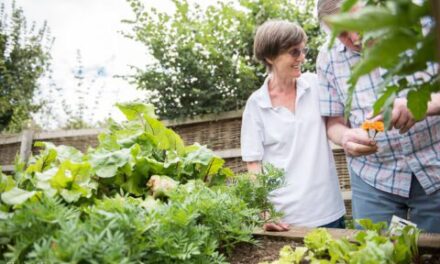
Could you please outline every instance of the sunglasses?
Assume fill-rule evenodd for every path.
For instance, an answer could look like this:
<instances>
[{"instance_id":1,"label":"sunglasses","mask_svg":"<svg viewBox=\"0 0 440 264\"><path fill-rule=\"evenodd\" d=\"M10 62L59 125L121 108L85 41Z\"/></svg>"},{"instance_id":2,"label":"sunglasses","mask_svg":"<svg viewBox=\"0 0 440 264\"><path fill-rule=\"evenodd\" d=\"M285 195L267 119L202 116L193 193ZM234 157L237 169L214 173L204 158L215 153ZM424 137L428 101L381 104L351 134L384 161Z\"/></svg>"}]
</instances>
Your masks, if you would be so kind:
<instances>
[{"instance_id":1,"label":"sunglasses","mask_svg":"<svg viewBox=\"0 0 440 264\"><path fill-rule=\"evenodd\" d=\"M292 57L297 58L301 55L301 53L305 55L306 56L309 50L306 46L305 48L299 49L300 48L295 48L287 52L292 56Z\"/></svg>"}]
</instances>

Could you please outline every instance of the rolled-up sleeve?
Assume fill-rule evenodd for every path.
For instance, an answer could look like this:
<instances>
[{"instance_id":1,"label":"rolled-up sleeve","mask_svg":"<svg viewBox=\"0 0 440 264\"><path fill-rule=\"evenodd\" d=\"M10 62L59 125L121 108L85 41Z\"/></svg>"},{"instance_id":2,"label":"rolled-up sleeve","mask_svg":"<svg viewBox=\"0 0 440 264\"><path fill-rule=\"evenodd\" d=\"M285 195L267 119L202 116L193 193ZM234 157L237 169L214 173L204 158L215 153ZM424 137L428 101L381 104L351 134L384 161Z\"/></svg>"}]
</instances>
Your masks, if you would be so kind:
<instances>
[{"instance_id":1,"label":"rolled-up sleeve","mask_svg":"<svg viewBox=\"0 0 440 264\"><path fill-rule=\"evenodd\" d=\"M317 73L319 85L320 103L320 108L321 116L342 116L344 113L344 105L338 93L337 88L333 85L332 63L327 52L322 50L321 50L318 56L317 61Z\"/></svg>"},{"instance_id":2,"label":"rolled-up sleeve","mask_svg":"<svg viewBox=\"0 0 440 264\"><path fill-rule=\"evenodd\" d=\"M242 121L241 134L241 148L242 160L248 162L257 161L261 161L263 157L264 152L263 145L263 129L261 120L259 120L258 106L254 100L248 100L245 109L243 113Z\"/></svg>"}]
</instances>

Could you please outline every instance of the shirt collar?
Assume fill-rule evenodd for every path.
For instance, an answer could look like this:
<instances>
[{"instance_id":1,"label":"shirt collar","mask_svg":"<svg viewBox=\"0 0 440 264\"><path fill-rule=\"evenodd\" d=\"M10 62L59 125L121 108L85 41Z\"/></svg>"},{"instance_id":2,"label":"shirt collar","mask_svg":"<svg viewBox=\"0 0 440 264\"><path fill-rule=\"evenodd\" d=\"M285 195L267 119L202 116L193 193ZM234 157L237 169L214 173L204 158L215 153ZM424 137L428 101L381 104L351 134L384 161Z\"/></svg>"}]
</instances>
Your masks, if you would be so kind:
<instances>
[{"instance_id":1,"label":"shirt collar","mask_svg":"<svg viewBox=\"0 0 440 264\"><path fill-rule=\"evenodd\" d=\"M271 75L269 75L265 80L262 86L257 92L258 92L257 99L258 105L262 108L272 108L272 105L269 94L269 89L268 85L270 78L271 80ZM302 79L301 77L297 79L297 96L298 98L302 96L305 92L309 91L311 86L309 82L307 82L303 77Z\"/></svg>"}]
</instances>

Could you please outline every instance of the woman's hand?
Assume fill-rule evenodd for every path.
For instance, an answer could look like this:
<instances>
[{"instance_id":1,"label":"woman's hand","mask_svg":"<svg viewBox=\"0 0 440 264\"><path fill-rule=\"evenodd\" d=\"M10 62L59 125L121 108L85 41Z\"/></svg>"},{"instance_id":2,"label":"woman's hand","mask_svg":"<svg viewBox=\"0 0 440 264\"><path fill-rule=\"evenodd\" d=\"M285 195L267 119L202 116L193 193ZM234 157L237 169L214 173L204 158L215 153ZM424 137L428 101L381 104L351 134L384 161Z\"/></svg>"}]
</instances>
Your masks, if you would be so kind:
<instances>
[{"instance_id":1,"label":"woman's hand","mask_svg":"<svg viewBox=\"0 0 440 264\"><path fill-rule=\"evenodd\" d=\"M288 231L290 228L288 224L278 222L278 223L273 222L271 223L267 223L263 225L263 229L266 231L275 231L277 232Z\"/></svg>"},{"instance_id":2,"label":"woman's hand","mask_svg":"<svg viewBox=\"0 0 440 264\"><path fill-rule=\"evenodd\" d=\"M263 225L263 229L266 231L275 231L277 232L288 231L290 228L288 224L280 222L268 222ZM270 214L267 212L262 212L261 215L264 220L270 219Z\"/></svg>"}]
</instances>

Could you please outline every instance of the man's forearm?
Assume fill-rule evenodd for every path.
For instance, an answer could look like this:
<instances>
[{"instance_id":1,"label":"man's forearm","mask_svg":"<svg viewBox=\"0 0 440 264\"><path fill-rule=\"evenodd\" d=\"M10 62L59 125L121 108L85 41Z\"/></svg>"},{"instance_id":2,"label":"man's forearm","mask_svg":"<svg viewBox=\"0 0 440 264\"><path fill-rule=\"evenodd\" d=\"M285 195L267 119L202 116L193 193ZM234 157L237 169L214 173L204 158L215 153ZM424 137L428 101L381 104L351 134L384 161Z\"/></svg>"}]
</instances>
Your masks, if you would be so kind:
<instances>
[{"instance_id":1,"label":"man's forearm","mask_svg":"<svg viewBox=\"0 0 440 264\"><path fill-rule=\"evenodd\" d=\"M431 95L431 100L428 104L427 115L431 115L429 116L436 115L440 115L440 93L436 93Z\"/></svg>"}]
</instances>

